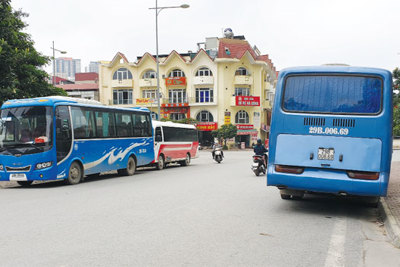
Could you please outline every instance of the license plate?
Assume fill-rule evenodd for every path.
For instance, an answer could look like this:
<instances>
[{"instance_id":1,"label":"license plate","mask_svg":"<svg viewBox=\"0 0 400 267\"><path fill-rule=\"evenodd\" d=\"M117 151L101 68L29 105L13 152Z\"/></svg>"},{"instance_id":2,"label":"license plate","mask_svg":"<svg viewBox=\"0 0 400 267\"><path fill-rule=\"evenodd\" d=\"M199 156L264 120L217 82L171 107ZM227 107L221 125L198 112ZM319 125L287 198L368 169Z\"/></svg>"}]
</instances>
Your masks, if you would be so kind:
<instances>
[{"instance_id":1,"label":"license plate","mask_svg":"<svg viewBox=\"0 0 400 267\"><path fill-rule=\"evenodd\" d=\"M318 153L318 159L321 160L334 160L334 148L319 148Z\"/></svg>"},{"instance_id":2,"label":"license plate","mask_svg":"<svg viewBox=\"0 0 400 267\"><path fill-rule=\"evenodd\" d=\"M20 173L16 173L14 174L10 174L9 180L12 181L26 181L27 179L26 174Z\"/></svg>"}]
</instances>

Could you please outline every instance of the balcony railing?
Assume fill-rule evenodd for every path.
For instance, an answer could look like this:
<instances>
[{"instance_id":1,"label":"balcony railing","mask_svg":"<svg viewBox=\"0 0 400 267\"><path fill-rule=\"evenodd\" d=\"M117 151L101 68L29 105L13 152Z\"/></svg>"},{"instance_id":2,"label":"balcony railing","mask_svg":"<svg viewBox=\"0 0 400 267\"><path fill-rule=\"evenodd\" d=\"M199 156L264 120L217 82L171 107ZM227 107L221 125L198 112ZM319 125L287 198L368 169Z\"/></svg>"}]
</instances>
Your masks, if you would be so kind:
<instances>
[{"instance_id":1,"label":"balcony railing","mask_svg":"<svg viewBox=\"0 0 400 267\"><path fill-rule=\"evenodd\" d=\"M193 83L195 85L213 85L214 83L214 77L212 76L196 76L195 78L194 76Z\"/></svg>"},{"instance_id":2,"label":"balcony railing","mask_svg":"<svg viewBox=\"0 0 400 267\"><path fill-rule=\"evenodd\" d=\"M157 87L157 79L153 78L154 79L139 79L139 87Z\"/></svg>"},{"instance_id":3,"label":"balcony railing","mask_svg":"<svg viewBox=\"0 0 400 267\"><path fill-rule=\"evenodd\" d=\"M189 105L188 98L162 98L162 100L161 105L164 106L168 107L181 106L187 106Z\"/></svg>"},{"instance_id":4,"label":"balcony railing","mask_svg":"<svg viewBox=\"0 0 400 267\"><path fill-rule=\"evenodd\" d=\"M125 87L133 88L134 83L133 79L127 79L123 80L112 80L112 87L118 88Z\"/></svg>"},{"instance_id":5,"label":"balcony railing","mask_svg":"<svg viewBox=\"0 0 400 267\"><path fill-rule=\"evenodd\" d=\"M190 105L215 105L217 104L215 96L212 100L213 100L212 102L210 98L204 98L206 97L201 98L201 97L198 98L194 97L190 97L189 100Z\"/></svg>"},{"instance_id":6,"label":"balcony railing","mask_svg":"<svg viewBox=\"0 0 400 267\"><path fill-rule=\"evenodd\" d=\"M252 77L248 75L236 75L234 79L234 83L240 85L252 85L253 83L253 77Z\"/></svg>"}]
</instances>

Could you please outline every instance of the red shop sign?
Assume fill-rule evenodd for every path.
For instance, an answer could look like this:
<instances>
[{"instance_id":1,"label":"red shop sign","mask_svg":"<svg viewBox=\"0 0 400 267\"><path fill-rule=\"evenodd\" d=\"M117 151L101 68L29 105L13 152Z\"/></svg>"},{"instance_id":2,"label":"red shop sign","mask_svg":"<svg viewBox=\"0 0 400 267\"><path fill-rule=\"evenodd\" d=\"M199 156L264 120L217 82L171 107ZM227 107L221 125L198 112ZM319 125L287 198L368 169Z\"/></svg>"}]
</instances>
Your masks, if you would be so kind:
<instances>
[{"instance_id":1,"label":"red shop sign","mask_svg":"<svg viewBox=\"0 0 400 267\"><path fill-rule=\"evenodd\" d=\"M248 124L236 124L237 129L240 130L252 130L254 127L254 125Z\"/></svg>"},{"instance_id":2,"label":"red shop sign","mask_svg":"<svg viewBox=\"0 0 400 267\"><path fill-rule=\"evenodd\" d=\"M217 122L198 122L196 126L198 130L203 131L210 131L217 130L218 126L217 128Z\"/></svg>"},{"instance_id":3,"label":"red shop sign","mask_svg":"<svg viewBox=\"0 0 400 267\"><path fill-rule=\"evenodd\" d=\"M260 106L260 97L258 96L236 96L236 106Z\"/></svg>"},{"instance_id":4,"label":"red shop sign","mask_svg":"<svg viewBox=\"0 0 400 267\"><path fill-rule=\"evenodd\" d=\"M166 85L167 87L170 86L182 86L186 85L186 77L169 77L165 78Z\"/></svg>"}]
</instances>

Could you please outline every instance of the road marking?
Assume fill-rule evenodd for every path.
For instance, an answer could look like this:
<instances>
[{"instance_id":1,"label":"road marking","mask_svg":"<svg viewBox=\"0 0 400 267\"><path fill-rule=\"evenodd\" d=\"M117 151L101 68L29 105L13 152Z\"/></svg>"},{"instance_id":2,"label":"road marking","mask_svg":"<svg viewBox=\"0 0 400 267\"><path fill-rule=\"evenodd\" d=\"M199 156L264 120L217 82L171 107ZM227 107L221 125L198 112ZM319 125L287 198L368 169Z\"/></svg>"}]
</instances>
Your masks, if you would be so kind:
<instances>
[{"instance_id":1,"label":"road marking","mask_svg":"<svg viewBox=\"0 0 400 267\"><path fill-rule=\"evenodd\" d=\"M337 218L335 223L333 229L328 250L327 255L325 262L325 267L330 267L345 266L345 260L344 256L345 246L345 241L347 226L347 222L345 218Z\"/></svg>"}]
</instances>

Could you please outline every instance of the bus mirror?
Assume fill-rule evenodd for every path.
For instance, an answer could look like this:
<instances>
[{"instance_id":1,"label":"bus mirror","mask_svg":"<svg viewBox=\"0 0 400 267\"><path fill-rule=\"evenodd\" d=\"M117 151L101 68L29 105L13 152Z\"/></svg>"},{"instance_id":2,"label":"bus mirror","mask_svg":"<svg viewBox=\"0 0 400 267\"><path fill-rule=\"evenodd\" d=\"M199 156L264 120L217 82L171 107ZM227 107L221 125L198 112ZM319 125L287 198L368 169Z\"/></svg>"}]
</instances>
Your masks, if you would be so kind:
<instances>
[{"instance_id":1,"label":"bus mirror","mask_svg":"<svg viewBox=\"0 0 400 267\"><path fill-rule=\"evenodd\" d=\"M159 142L163 140L162 139L161 135L156 135L155 140L155 141Z\"/></svg>"}]
</instances>

